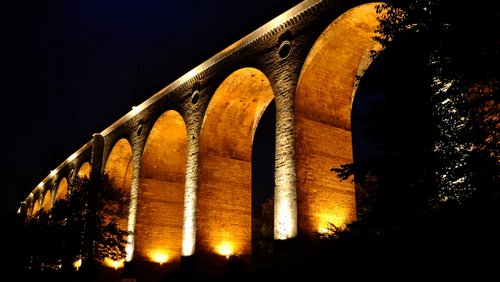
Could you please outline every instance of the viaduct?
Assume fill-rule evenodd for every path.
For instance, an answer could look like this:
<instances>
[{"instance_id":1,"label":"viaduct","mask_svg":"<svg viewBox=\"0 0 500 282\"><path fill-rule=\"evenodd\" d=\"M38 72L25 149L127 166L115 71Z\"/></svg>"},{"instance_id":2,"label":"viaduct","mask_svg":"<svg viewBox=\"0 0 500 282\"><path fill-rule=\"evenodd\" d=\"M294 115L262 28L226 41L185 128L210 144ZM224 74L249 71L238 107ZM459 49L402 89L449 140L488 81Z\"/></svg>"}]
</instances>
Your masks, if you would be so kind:
<instances>
[{"instance_id":1,"label":"viaduct","mask_svg":"<svg viewBox=\"0 0 500 282\"><path fill-rule=\"evenodd\" d=\"M225 256L232 254L247 256L252 253L252 150L254 137L259 121L268 106L275 107L275 139L274 200L274 241L284 241L321 232L331 223L340 226L356 219L354 184L339 181L329 169L352 161L351 110L356 90L355 77L361 75L371 62L370 51L381 47L372 40L378 25L376 3L359 0L305 0L233 44L166 86L99 133L93 134L91 140L70 156L35 187L18 209L29 216L41 209L49 210L56 200L65 197L70 180L77 176L96 177L105 172L113 178L116 185L129 194L129 214L126 226L132 233L128 239L126 262L140 261L181 263L181 258Z\"/></svg>"}]
</instances>

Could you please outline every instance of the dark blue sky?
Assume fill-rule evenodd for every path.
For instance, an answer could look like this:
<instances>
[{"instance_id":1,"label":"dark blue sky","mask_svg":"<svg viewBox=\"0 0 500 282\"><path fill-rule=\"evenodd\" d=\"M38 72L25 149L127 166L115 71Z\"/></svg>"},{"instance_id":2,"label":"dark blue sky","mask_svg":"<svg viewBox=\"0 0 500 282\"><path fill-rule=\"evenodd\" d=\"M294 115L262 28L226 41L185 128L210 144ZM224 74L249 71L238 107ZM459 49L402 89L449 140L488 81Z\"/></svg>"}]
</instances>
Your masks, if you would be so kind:
<instances>
[{"instance_id":1,"label":"dark blue sky","mask_svg":"<svg viewBox=\"0 0 500 282\"><path fill-rule=\"evenodd\" d=\"M132 106L140 103L188 71L239 39L300 2L299 0L209 1L194 0L170 1L110 0L46 1L12 1L2 4L2 16L0 20L2 31L2 46L0 50L3 58L1 119L3 127L0 146L1 166L0 186L2 190L1 211L12 212L36 185L71 154L91 139L92 133L101 131L128 112Z\"/></svg>"}]
</instances>

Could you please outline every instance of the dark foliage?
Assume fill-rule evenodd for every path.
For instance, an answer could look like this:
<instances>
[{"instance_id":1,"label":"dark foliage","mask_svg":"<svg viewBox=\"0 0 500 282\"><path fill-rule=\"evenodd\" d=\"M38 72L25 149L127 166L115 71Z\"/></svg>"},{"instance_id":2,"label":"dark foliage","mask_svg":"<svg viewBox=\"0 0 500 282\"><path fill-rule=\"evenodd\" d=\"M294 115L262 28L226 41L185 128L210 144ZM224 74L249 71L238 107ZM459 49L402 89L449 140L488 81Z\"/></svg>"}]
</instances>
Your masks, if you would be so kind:
<instances>
[{"instance_id":1,"label":"dark foliage","mask_svg":"<svg viewBox=\"0 0 500 282\"><path fill-rule=\"evenodd\" d=\"M261 206L261 209L254 213L252 217L252 251L253 259L257 261L264 259L273 253L274 228L274 201L272 197L266 200Z\"/></svg>"},{"instance_id":2,"label":"dark foliage","mask_svg":"<svg viewBox=\"0 0 500 282\"><path fill-rule=\"evenodd\" d=\"M390 226L401 224L403 219L430 212L447 201L462 204L472 198L498 195L500 168L499 148L500 140L498 133L500 128L498 94L499 83L498 78L500 33L498 27L499 12L493 1L467 0L456 1L446 0L427 1L411 0L398 0L379 5L380 25L376 39L386 48L373 53L374 61L359 82L358 94L376 95L372 111L361 117L364 127L364 136L374 144L375 151L368 159L331 169L344 181L352 178L357 184L359 220L370 219L367 224Z\"/></svg>"},{"instance_id":3,"label":"dark foliage","mask_svg":"<svg viewBox=\"0 0 500 282\"><path fill-rule=\"evenodd\" d=\"M359 220L370 218L373 224L387 224L429 209L431 200L437 193L437 188L434 182L434 161L432 155L432 110L431 99L428 94L431 90L427 83L428 79L423 59L418 56L409 56L401 65L401 58L412 52L417 53L418 46L413 44L387 47L375 60L359 82L357 99L369 99L373 103L370 111L357 117L363 126L363 136L373 144L373 152L365 159L333 169L342 181L354 180L357 184L356 195L358 216Z\"/></svg>"},{"instance_id":4,"label":"dark foliage","mask_svg":"<svg viewBox=\"0 0 500 282\"><path fill-rule=\"evenodd\" d=\"M498 26L500 13L495 2L484 0L463 0L457 1L447 0L425 1L407 0L403 1L389 1L380 7L381 11L387 11L386 16L381 18L381 26L378 40L385 46L403 45L407 42L413 42L419 46L418 52L426 64L424 71L429 75L428 85L432 86L432 92L426 94L432 98L434 126L433 131L438 179L440 190L440 200L465 201L472 193L491 188L491 181L483 181L484 177L490 179L499 174L498 158L499 142L498 134L499 124L499 57L500 33ZM485 175L486 170L490 176Z\"/></svg>"},{"instance_id":5,"label":"dark foliage","mask_svg":"<svg viewBox=\"0 0 500 282\"><path fill-rule=\"evenodd\" d=\"M107 175L102 175L101 179L95 180L77 177L69 184L67 198L57 200L49 211L41 210L34 216L25 220L24 228L18 231L27 238L36 238L36 240L26 240L28 244L25 249L26 262L25 269L32 273L43 272L74 272L74 261L82 260L81 270L90 274L94 269L95 265L105 259L118 260L124 259L127 236L126 226L119 226L120 222L126 217L127 198L123 191L115 187Z\"/></svg>"}]
</instances>

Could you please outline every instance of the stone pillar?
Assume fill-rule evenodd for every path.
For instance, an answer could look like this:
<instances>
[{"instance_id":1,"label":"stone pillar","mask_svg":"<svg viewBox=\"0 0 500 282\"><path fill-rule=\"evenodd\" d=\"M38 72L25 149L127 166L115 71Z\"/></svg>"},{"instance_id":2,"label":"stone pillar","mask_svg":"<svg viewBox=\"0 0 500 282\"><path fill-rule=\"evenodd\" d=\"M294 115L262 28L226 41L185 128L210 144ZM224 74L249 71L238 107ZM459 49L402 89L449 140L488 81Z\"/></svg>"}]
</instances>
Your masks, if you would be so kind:
<instances>
[{"instance_id":1,"label":"stone pillar","mask_svg":"<svg viewBox=\"0 0 500 282\"><path fill-rule=\"evenodd\" d=\"M199 173L199 136L202 120L200 112L188 111L185 117L187 134L187 147L186 170L183 222L182 233L182 248L181 253L183 257L188 257L194 255L196 242L196 212L197 208L196 204L197 200L198 181Z\"/></svg>"},{"instance_id":2,"label":"stone pillar","mask_svg":"<svg viewBox=\"0 0 500 282\"><path fill-rule=\"evenodd\" d=\"M297 203L296 180L295 155L295 124L294 101L294 94L296 83L296 76L292 75L283 67L272 79L273 88L275 92L276 112L276 134L275 177L274 226L274 240L281 240L295 238L297 235Z\"/></svg>"},{"instance_id":3,"label":"stone pillar","mask_svg":"<svg viewBox=\"0 0 500 282\"><path fill-rule=\"evenodd\" d=\"M89 178L94 180L99 178L102 172L103 156L104 141L104 137L99 133L94 133L96 134L93 134L92 142L91 165L90 173Z\"/></svg>"},{"instance_id":4,"label":"stone pillar","mask_svg":"<svg viewBox=\"0 0 500 282\"><path fill-rule=\"evenodd\" d=\"M133 259L135 246L135 237L136 223L137 211L140 180L141 162L144 149L144 143L134 142L137 144L131 144L132 148L132 158L133 168L132 179L129 202L128 230L129 234L127 240L126 252L126 256L125 261L129 262Z\"/></svg>"}]
</instances>

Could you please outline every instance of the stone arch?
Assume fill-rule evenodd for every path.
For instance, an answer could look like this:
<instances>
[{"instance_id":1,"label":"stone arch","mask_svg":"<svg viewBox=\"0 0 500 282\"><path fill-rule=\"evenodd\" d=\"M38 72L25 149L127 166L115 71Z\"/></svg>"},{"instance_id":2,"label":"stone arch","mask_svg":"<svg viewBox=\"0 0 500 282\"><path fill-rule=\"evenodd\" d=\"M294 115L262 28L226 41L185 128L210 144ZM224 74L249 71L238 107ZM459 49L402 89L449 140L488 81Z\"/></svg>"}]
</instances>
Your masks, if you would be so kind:
<instances>
[{"instance_id":1,"label":"stone arch","mask_svg":"<svg viewBox=\"0 0 500 282\"><path fill-rule=\"evenodd\" d=\"M126 195L130 195L132 186L133 168L133 161L132 148L129 142L124 137L115 143L109 154L104 167L104 173L108 175L110 179L116 188L124 190ZM130 230L129 221L130 216L136 216L129 214L129 218L125 218L118 222L118 226L123 230ZM134 241L133 238L134 234L129 235L128 242L132 245ZM127 247L127 257L132 255L128 253L134 248L129 245ZM119 262L111 262L116 264Z\"/></svg>"},{"instance_id":2,"label":"stone arch","mask_svg":"<svg viewBox=\"0 0 500 282\"><path fill-rule=\"evenodd\" d=\"M68 190L68 184L67 179L63 177L63 178L60 179L56 189L54 200L55 201L62 199L66 199L67 198Z\"/></svg>"},{"instance_id":3,"label":"stone arch","mask_svg":"<svg viewBox=\"0 0 500 282\"><path fill-rule=\"evenodd\" d=\"M340 16L324 30L311 49L302 68L297 88L295 104L296 128L295 136L296 142L298 217L299 232L310 234L317 232L324 232L330 223L340 227L356 219L355 193L354 185L348 181L340 182L330 169L353 161L351 126L351 118L352 104L356 90L355 79L371 62L370 51L382 48L373 39L378 23L375 7L378 3L369 3L352 8Z\"/></svg>"},{"instance_id":4,"label":"stone arch","mask_svg":"<svg viewBox=\"0 0 500 282\"><path fill-rule=\"evenodd\" d=\"M34 201L33 196L34 195L30 194L28 199L30 199L27 202L27 210L26 215L28 216L32 216L33 214Z\"/></svg>"},{"instance_id":5,"label":"stone arch","mask_svg":"<svg viewBox=\"0 0 500 282\"><path fill-rule=\"evenodd\" d=\"M132 149L130 144L124 137L115 143L108 157L104 167L104 173L108 174L117 188L125 189L126 191L130 192L132 180L133 163L132 158Z\"/></svg>"},{"instance_id":6,"label":"stone arch","mask_svg":"<svg viewBox=\"0 0 500 282\"><path fill-rule=\"evenodd\" d=\"M216 90L207 108L202 126L200 138L200 176L197 209L197 242L200 252L227 256L231 254L251 254L251 247L252 169L251 169L253 138L259 121L264 111L274 98L274 94L270 83L266 76L258 70L253 68L242 68L229 75Z\"/></svg>"},{"instance_id":7,"label":"stone arch","mask_svg":"<svg viewBox=\"0 0 500 282\"><path fill-rule=\"evenodd\" d=\"M77 175L78 177L83 178L90 178L90 169L91 171L90 163L88 162L84 162L80 167L78 170Z\"/></svg>"},{"instance_id":8,"label":"stone arch","mask_svg":"<svg viewBox=\"0 0 500 282\"><path fill-rule=\"evenodd\" d=\"M146 142L141 164L139 197L137 210L136 237L135 254L147 260L162 263L167 261L172 262L180 262L181 257L184 191L186 172L187 139L185 122L178 112L170 110L162 114L155 123L150 132Z\"/></svg>"},{"instance_id":9,"label":"stone arch","mask_svg":"<svg viewBox=\"0 0 500 282\"><path fill-rule=\"evenodd\" d=\"M45 211L47 211L51 209L52 207L52 194L50 189L47 189L44 194L42 204L42 209Z\"/></svg>"},{"instance_id":10,"label":"stone arch","mask_svg":"<svg viewBox=\"0 0 500 282\"><path fill-rule=\"evenodd\" d=\"M40 209L40 199L38 198L34 198L31 212L31 216L35 216L36 214Z\"/></svg>"}]
</instances>

